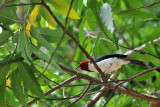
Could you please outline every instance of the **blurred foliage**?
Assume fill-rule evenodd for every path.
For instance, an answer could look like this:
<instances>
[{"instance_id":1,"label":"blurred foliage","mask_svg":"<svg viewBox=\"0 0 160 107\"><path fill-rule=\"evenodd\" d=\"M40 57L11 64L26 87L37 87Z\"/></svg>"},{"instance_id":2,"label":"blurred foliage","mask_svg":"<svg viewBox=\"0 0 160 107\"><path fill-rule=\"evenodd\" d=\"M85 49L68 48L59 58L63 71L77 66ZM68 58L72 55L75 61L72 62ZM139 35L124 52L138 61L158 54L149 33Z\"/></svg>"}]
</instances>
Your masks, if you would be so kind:
<instances>
[{"instance_id":1,"label":"blurred foliage","mask_svg":"<svg viewBox=\"0 0 160 107\"><path fill-rule=\"evenodd\" d=\"M0 93L1 91L0 100L0 107L8 104L17 107L22 105L27 106L26 103L33 99L27 95L43 98L41 100L33 104L34 107L44 107L47 105L53 106L53 107L62 102L62 100L44 100L44 92L46 92L56 85L56 84L41 76L38 80L39 74L37 70L42 73L45 69L47 64L48 63L54 50L62 36L63 31L50 14L42 5L32 5L16 6L2 7L0 4L0 25L2 30L0 34ZM146 47L141 51L147 52L160 58L160 40L156 41L155 40L160 38L160 4L156 4L151 6L134 10L136 8L149 5L159 0L90 0L75 0L70 13L69 16L67 28L70 33L76 38L87 52L94 58L102 55L115 53L124 54L129 50L118 46L111 41L110 39L123 46L128 47L127 43L134 49L143 45ZM70 78L72 75L62 71L55 63L61 63L70 68L75 69L79 62L86 60L88 60L82 52L67 34L66 34L59 48L51 61L50 65L43 75L58 83L60 83ZM130 82L123 84L126 86L145 94L152 94L156 92L160 89L159 82L160 84L159 70L154 71L141 76ZM132 98L126 95L116 93L112 98L108 104L108 107L116 107L121 104L121 107L136 106L147 107L150 102ZM70 5L70 0L45 0L45 1L59 21L64 25L66 20L65 21ZM45 97L46 98L60 98L73 96L79 94L85 90L87 86L80 86L78 87L62 87L61 90L57 90ZM144 71L145 68L138 66L129 64L122 67L118 79L125 79ZM134 52L131 58L147 62L152 67L160 65L160 60L150 55ZM19 4L23 3L27 4L32 3L40 3L40 0L21 0L14 0L16 1L6 4L7 5ZM91 95L83 98L72 106L75 107L81 107L85 105L87 101L95 95ZM97 102L95 106L100 107L105 103L111 92L107 92L104 97ZM69 84L70 85L89 83L86 81L80 79ZM81 71L78 71L96 77L100 77L97 73ZM72 102L71 100L66 100L60 107L65 107ZM115 29L113 33L107 28L110 26L114 29ZM124 36L127 42L124 42L120 35ZM96 88L96 89L89 91L89 93L100 89L100 87ZM102 27L108 35L109 39L103 32ZM2 4L7 0L1 0L0 3ZM108 15L105 9L110 9ZM33 68L32 63L36 67L37 71ZM109 23L113 18L113 23ZM78 61L76 63L72 60ZM124 10L131 10L132 11L126 11ZM94 84L91 88L95 87Z\"/></svg>"}]
</instances>

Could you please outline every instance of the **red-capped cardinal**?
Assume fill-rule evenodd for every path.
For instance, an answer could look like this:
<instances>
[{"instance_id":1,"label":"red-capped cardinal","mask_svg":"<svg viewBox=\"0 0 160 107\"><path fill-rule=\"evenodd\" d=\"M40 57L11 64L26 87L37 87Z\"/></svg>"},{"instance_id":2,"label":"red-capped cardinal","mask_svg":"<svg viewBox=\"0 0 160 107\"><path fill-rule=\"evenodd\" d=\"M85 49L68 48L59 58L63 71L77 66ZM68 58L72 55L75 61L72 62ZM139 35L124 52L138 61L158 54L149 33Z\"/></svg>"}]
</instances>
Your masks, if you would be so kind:
<instances>
[{"instance_id":1,"label":"red-capped cardinal","mask_svg":"<svg viewBox=\"0 0 160 107\"><path fill-rule=\"evenodd\" d=\"M111 73L115 71L116 71L121 68L122 65L127 64L129 63L138 65L143 66L145 66L143 62L141 61L129 59L128 60L127 55L116 54L113 54L109 55L105 55L95 58L94 60L99 67L102 71L102 72L107 73ZM83 63L82 61L76 69L79 69L87 71L91 71L96 72L98 73L97 69L96 69L91 61L83 61Z\"/></svg>"}]
</instances>

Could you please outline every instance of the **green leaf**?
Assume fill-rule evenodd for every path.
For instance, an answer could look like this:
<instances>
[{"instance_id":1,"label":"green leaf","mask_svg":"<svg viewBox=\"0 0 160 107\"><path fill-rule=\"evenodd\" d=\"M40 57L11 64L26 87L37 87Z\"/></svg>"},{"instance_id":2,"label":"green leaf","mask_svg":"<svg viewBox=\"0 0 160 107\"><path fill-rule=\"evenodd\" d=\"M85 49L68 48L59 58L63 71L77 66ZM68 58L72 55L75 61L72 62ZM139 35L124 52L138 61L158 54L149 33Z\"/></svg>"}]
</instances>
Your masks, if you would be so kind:
<instances>
[{"instance_id":1,"label":"green leaf","mask_svg":"<svg viewBox=\"0 0 160 107\"><path fill-rule=\"evenodd\" d=\"M60 13L66 16L67 16L70 6L64 1L62 0L51 0L51 4L53 5L55 9L59 11ZM70 19L71 18L76 19L80 19L80 18L76 12L72 7L69 14Z\"/></svg>"},{"instance_id":2,"label":"green leaf","mask_svg":"<svg viewBox=\"0 0 160 107\"><path fill-rule=\"evenodd\" d=\"M10 64L5 64L7 65L1 65L0 68L0 84L4 83L3 82L6 78L6 76L8 72L10 69Z\"/></svg>"},{"instance_id":3,"label":"green leaf","mask_svg":"<svg viewBox=\"0 0 160 107\"><path fill-rule=\"evenodd\" d=\"M6 84L6 80L3 80L1 84L0 85L0 94L1 92L0 97L0 107L5 107L5 94Z\"/></svg>"},{"instance_id":4,"label":"green leaf","mask_svg":"<svg viewBox=\"0 0 160 107\"><path fill-rule=\"evenodd\" d=\"M111 33L114 31L113 19L112 15L111 6L107 3L106 3L101 7L100 11L100 15L105 26Z\"/></svg>"},{"instance_id":5,"label":"green leaf","mask_svg":"<svg viewBox=\"0 0 160 107\"><path fill-rule=\"evenodd\" d=\"M88 9L85 14L85 25L87 30L90 31L95 31L96 25L96 18L91 9Z\"/></svg>"},{"instance_id":6,"label":"green leaf","mask_svg":"<svg viewBox=\"0 0 160 107\"><path fill-rule=\"evenodd\" d=\"M21 84L21 80L18 74L18 73L17 69L16 71L13 71L11 75L11 84L12 90L14 94L21 104L25 106L26 107L27 107L27 102L26 104L25 96L23 92L23 90Z\"/></svg>"},{"instance_id":7,"label":"green leaf","mask_svg":"<svg viewBox=\"0 0 160 107\"><path fill-rule=\"evenodd\" d=\"M21 31L18 36L18 44L17 51L20 52L22 57L26 60L28 60L29 57L29 59L33 59L31 57L32 52L31 51L29 40L25 32L23 31ZM26 55L27 53L27 56ZM27 57L28 56L28 58Z\"/></svg>"},{"instance_id":8,"label":"green leaf","mask_svg":"<svg viewBox=\"0 0 160 107\"><path fill-rule=\"evenodd\" d=\"M45 97L43 92L41 88L40 87L40 86L37 81L37 80L34 75L33 72L33 70L28 64L24 63L21 62L18 67L18 72L20 75L23 81L25 86L33 93L38 96L38 97L43 98Z\"/></svg>"},{"instance_id":9,"label":"green leaf","mask_svg":"<svg viewBox=\"0 0 160 107\"><path fill-rule=\"evenodd\" d=\"M5 8L1 9L0 14L0 23L6 24L9 25L7 24L12 24L16 21L15 20L13 16L10 11L11 10L3 9Z\"/></svg>"},{"instance_id":10,"label":"green leaf","mask_svg":"<svg viewBox=\"0 0 160 107\"><path fill-rule=\"evenodd\" d=\"M12 36L13 33L10 31L3 31L0 35L0 45L2 45L7 42L8 38L11 36Z\"/></svg>"},{"instance_id":11,"label":"green leaf","mask_svg":"<svg viewBox=\"0 0 160 107\"><path fill-rule=\"evenodd\" d=\"M153 32L148 35L147 36L145 41L143 42L144 44L151 41L159 38L160 36L160 28L153 28L155 29L151 31Z\"/></svg>"},{"instance_id":12,"label":"green leaf","mask_svg":"<svg viewBox=\"0 0 160 107\"><path fill-rule=\"evenodd\" d=\"M32 26L31 29L31 35L36 39L37 39L38 42L43 46L50 50L54 49L53 48L53 46L49 43L45 40L47 39L42 38L44 37L40 35L36 30L37 29Z\"/></svg>"},{"instance_id":13,"label":"green leaf","mask_svg":"<svg viewBox=\"0 0 160 107\"><path fill-rule=\"evenodd\" d=\"M83 45L83 43L85 39L84 35L83 34L83 25L84 21L82 21L79 28L79 40L81 45ZM83 57L83 53L78 47L77 49L74 60L77 61L81 62L81 61ZM74 63L74 67L75 69L78 65L75 61Z\"/></svg>"},{"instance_id":14,"label":"green leaf","mask_svg":"<svg viewBox=\"0 0 160 107\"><path fill-rule=\"evenodd\" d=\"M154 14L141 11L135 10L133 11L125 12L120 14L120 15L124 15L122 14L129 16L131 16L143 19L154 18L152 19L157 18Z\"/></svg>"},{"instance_id":15,"label":"green leaf","mask_svg":"<svg viewBox=\"0 0 160 107\"><path fill-rule=\"evenodd\" d=\"M131 34L137 38L137 39L142 40L142 38L137 28L133 27L128 29L129 34Z\"/></svg>"},{"instance_id":16,"label":"green leaf","mask_svg":"<svg viewBox=\"0 0 160 107\"><path fill-rule=\"evenodd\" d=\"M48 28L39 28L41 27L37 28L36 29L39 35L43 36L43 38L44 38L50 43L58 43L61 38L62 34L63 36L63 31L59 30L60 29L52 30ZM69 37L65 35L63 42L64 41L65 41L69 39Z\"/></svg>"},{"instance_id":17,"label":"green leaf","mask_svg":"<svg viewBox=\"0 0 160 107\"><path fill-rule=\"evenodd\" d=\"M38 49L34 46L31 46L32 50L35 55L41 59L47 61L45 62L49 62L50 58L44 53ZM54 64L56 63L52 60L51 63Z\"/></svg>"},{"instance_id":18,"label":"green leaf","mask_svg":"<svg viewBox=\"0 0 160 107\"><path fill-rule=\"evenodd\" d=\"M18 105L18 104L14 96L12 91L8 89L7 88L5 92L7 92L5 94L6 104L13 105L11 106L16 106L17 107Z\"/></svg>"}]
</instances>

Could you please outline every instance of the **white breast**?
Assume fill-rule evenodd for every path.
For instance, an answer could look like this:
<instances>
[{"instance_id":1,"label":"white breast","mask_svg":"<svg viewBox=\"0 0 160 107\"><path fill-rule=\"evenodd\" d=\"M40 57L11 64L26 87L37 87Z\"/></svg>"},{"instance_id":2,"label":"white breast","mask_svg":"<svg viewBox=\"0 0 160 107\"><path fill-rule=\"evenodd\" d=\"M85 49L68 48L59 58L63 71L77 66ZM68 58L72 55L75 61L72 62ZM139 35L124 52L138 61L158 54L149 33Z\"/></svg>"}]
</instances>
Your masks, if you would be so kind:
<instances>
[{"instance_id":1,"label":"white breast","mask_svg":"<svg viewBox=\"0 0 160 107\"><path fill-rule=\"evenodd\" d=\"M109 58L101 61L97 63L97 64L102 71L102 72L109 73L110 73L117 70L124 64L128 64L130 62L122 59L119 59L116 57L113 58ZM92 71L97 72L98 74L98 72L92 63L89 62L88 67L89 70Z\"/></svg>"}]
</instances>

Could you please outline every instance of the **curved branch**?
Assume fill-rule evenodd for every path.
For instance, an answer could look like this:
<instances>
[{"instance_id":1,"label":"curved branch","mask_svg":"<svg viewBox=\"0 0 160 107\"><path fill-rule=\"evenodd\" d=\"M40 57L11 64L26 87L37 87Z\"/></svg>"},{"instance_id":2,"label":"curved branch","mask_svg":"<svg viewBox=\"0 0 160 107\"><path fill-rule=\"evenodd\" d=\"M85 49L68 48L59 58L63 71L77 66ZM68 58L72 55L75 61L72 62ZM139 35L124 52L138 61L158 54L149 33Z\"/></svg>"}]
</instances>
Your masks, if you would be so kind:
<instances>
[{"instance_id":1,"label":"curved branch","mask_svg":"<svg viewBox=\"0 0 160 107\"><path fill-rule=\"evenodd\" d=\"M120 87L117 87L115 91L120 93L125 94L134 98L135 98L148 101L155 102L159 102L160 100L160 98L158 98L152 95L142 94L136 91L126 88L122 86L118 86ZM64 65L58 64L60 68L64 70L66 72L76 75L78 77L86 80L95 82L100 84L100 85L109 87L110 89L114 89L115 87L116 86L112 83L107 83L101 84L101 83L104 83L100 81L102 80L101 79L92 77L81 73L77 73L77 72L73 70L63 66ZM153 68L148 71L149 73L151 70L156 70L154 69L156 68ZM157 69L160 67L159 65L156 69ZM146 74L147 72L147 71L145 72Z\"/></svg>"}]
</instances>

